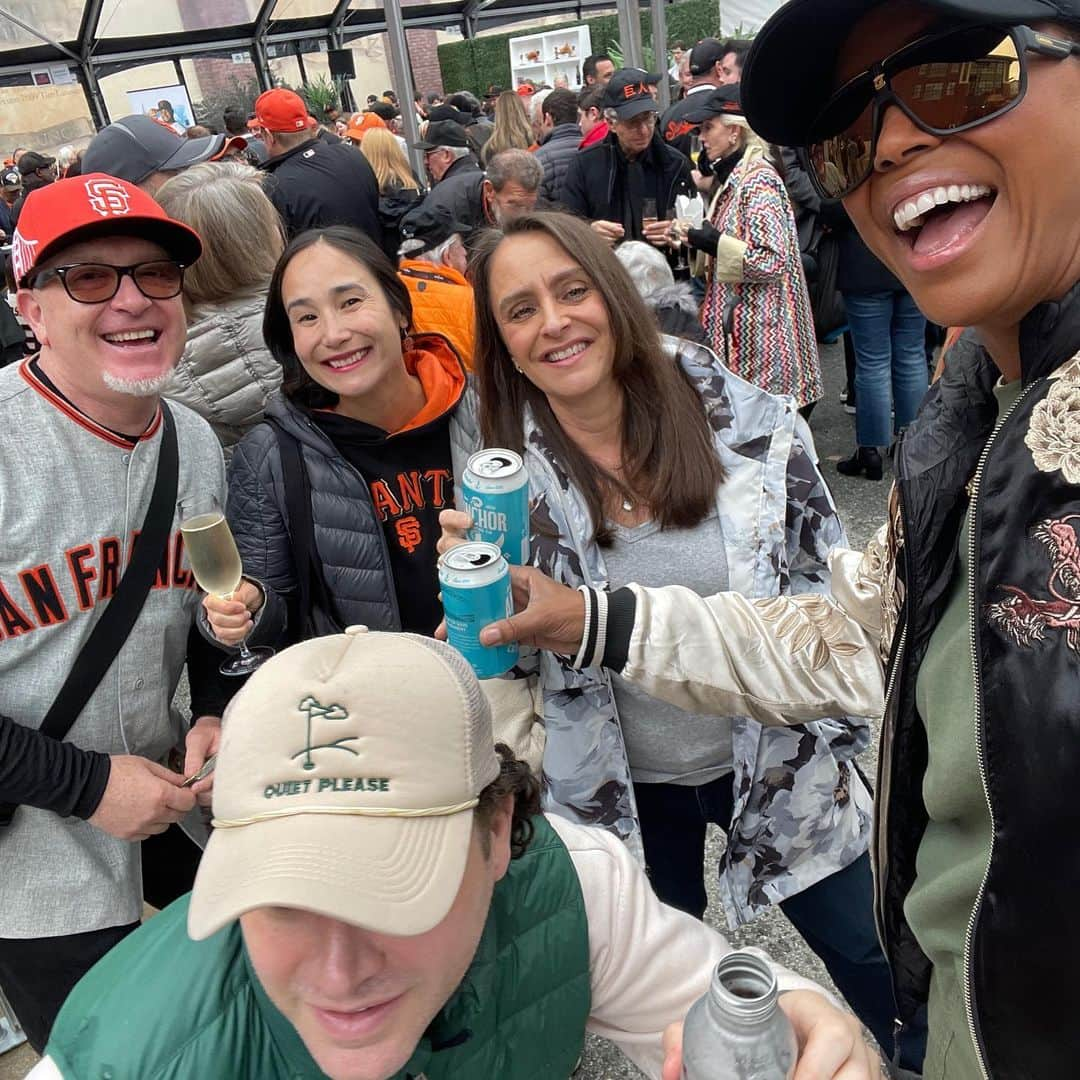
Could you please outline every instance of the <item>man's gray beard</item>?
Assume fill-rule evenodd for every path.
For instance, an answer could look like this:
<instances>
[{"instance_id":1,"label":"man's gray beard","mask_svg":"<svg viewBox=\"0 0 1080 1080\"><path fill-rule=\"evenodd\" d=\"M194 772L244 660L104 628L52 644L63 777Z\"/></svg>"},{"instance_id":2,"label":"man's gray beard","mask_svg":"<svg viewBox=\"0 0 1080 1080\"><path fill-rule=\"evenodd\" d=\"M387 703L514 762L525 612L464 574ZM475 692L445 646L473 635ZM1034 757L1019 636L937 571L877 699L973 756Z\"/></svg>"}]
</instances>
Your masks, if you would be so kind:
<instances>
[{"instance_id":1,"label":"man's gray beard","mask_svg":"<svg viewBox=\"0 0 1080 1080\"><path fill-rule=\"evenodd\" d=\"M124 379L108 371L103 372L102 377L107 387L115 392L137 397L158 397L170 380L172 374L171 370L157 376L138 379Z\"/></svg>"}]
</instances>

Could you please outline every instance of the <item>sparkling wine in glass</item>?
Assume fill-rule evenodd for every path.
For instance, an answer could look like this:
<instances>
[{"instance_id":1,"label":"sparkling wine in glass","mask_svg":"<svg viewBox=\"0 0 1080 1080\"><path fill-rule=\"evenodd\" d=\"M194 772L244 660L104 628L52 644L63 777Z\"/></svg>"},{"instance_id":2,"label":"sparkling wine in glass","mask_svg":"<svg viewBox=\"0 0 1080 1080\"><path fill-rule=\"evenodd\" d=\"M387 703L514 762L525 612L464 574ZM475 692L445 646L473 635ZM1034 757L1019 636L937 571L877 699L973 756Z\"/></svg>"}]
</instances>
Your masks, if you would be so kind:
<instances>
[{"instance_id":1,"label":"sparkling wine in glass","mask_svg":"<svg viewBox=\"0 0 1080 1080\"><path fill-rule=\"evenodd\" d=\"M699 133L695 132L690 135L690 156L696 167L699 167L699 157L701 150L701 141Z\"/></svg>"},{"instance_id":2,"label":"sparkling wine in glass","mask_svg":"<svg viewBox=\"0 0 1080 1080\"><path fill-rule=\"evenodd\" d=\"M190 564L198 585L207 593L229 599L242 580L242 564L233 535L220 505L214 496L210 494L183 500L181 504L181 527ZM226 675L237 676L250 674L275 653L269 646L249 648L243 640L239 646L239 654L224 661L219 670Z\"/></svg>"}]
</instances>

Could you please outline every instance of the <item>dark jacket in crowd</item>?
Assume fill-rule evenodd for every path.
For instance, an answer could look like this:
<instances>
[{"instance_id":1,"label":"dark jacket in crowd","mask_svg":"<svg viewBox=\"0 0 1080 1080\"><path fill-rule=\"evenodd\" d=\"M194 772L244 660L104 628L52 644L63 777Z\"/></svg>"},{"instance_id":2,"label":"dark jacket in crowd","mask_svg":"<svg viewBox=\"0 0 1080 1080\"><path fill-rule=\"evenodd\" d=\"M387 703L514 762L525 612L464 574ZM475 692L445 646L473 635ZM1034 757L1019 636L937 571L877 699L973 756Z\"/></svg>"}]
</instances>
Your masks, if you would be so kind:
<instances>
[{"instance_id":1,"label":"dark jacket in crowd","mask_svg":"<svg viewBox=\"0 0 1080 1080\"><path fill-rule=\"evenodd\" d=\"M378 214L378 185L370 165L359 150L345 143L314 138L268 160L260 167L270 175L266 191L282 217L288 235L292 236L309 228L345 225L356 227L378 243L383 239Z\"/></svg>"},{"instance_id":2,"label":"dark jacket in crowd","mask_svg":"<svg viewBox=\"0 0 1080 1080\"><path fill-rule=\"evenodd\" d=\"M791 148L780 148L782 177L790 200L795 218L799 241L800 252L805 253L812 248L815 231L824 224L821 220L822 200L815 189L795 150Z\"/></svg>"},{"instance_id":3,"label":"dark jacket in crowd","mask_svg":"<svg viewBox=\"0 0 1080 1080\"><path fill-rule=\"evenodd\" d=\"M894 542L886 553L883 582L895 567L896 585L885 611L895 613L880 754L875 848L877 928L893 975L900 1020L909 1021L928 997L931 967L904 914L928 817L923 795L929 743L915 692L930 640L949 601L958 564L958 540L965 518L972 523L969 545L970 637L977 719L972 738L993 831L989 861L968 929L964 979L976 1040L989 1075L998 1080L1070 1076L1080 1055L1080 1029L1075 1022L1080 995L1069 958L1080 955L1080 927L1074 906L1080 886L1080 861L1076 857L1076 791L1080 768L1077 722L1079 564L1076 519L1080 511L1074 444L1066 433L1075 422L1080 348L1080 282L1061 299L1036 306L1019 324L1022 393L1000 425L994 389L1001 373L970 330L951 348L943 376L931 389L916 419L901 436L895 455Z\"/></svg>"},{"instance_id":4,"label":"dark jacket in crowd","mask_svg":"<svg viewBox=\"0 0 1080 1080\"><path fill-rule=\"evenodd\" d=\"M378 208L379 217L382 228L382 243L384 250L391 259L396 262L398 250L401 242L400 228L402 220L406 214L419 206L424 197L423 192L418 189L389 186L380 193Z\"/></svg>"},{"instance_id":5,"label":"dark jacket in crowd","mask_svg":"<svg viewBox=\"0 0 1080 1080\"><path fill-rule=\"evenodd\" d=\"M476 229L486 225L483 207L482 187L484 174L476 158L470 154L455 161L427 195L423 205L427 208L442 206L448 207L453 219Z\"/></svg>"},{"instance_id":6,"label":"dark jacket in crowd","mask_svg":"<svg viewBox=\"0 0 1080 1080\"><path fill-rule=\"evenodd\" d=\"M15 227L15 223L12 217L12 207L4 199L0 198L0 230L4 235L6 242L10 243Z\"/></svg>"},{"instance_id":7,"label":"dark jacket in crowd","mask_svg":"<svg viewBox=\"0 0 1080 1080\"><path fill-rule=\"evenodd\" d=\"M26 199L33 191L55 182L51 179L42 179L32 173L23 176L23 185L22 192L11 208L10 213L12 223L17 226L19 216Z\"/></svg>"},{"instance_id":8,"label":"dark jacket in crowd","mask_svg":"<svg viewBox=\"0 0 1080 1080\"><path fill-rule=\"evenodd\" d=\"M658 126L659 133L666 143L690 159L691 143L691 136L699 130L701 124L693 124L685 121L685 114L693 109L700 107L702 102L715 87L705 84L698 88L693 88L692 92L675 102L662 114Z\"/></svg>"},{"instance_id":9,"label":"dark jacket in crowd","mask_svg":"<svg viewBox=\"0 0 1080 1080\"><path fill-rule=\"evenodd\" d=\"M842 293L848 292L857 293L901 292L905 289L899 280L871 251L862 239L840 202L826 202L820 204L820 219L832 232L836 239L838 247L838 262L835 287Z\"/></svg>"},{"instance_id":10,"label":"dark jacket in crowd","mask_svg":"<svg viewBox=\"0 0 1080 1080\"><path fill-rule=\"evenodd\" d=\"M672 147L667 146L655 131L649 146L637 159L630 162L622 151L614 132L609 132L602 142L579 153L569 166L563 186L562 204L569 210L591 221L606 220L623 225L625 240L642 240L642 203L645 198L655 198L659 216L671 213L678 194L691 195L695 193L688 159Z\"/></svg>"},{"instance_id":11,"label":"dark jacket in crowd","mask_svg":"<svg viewBox=\"0 0 1080 1080\"><path fill-rule=\"evenodd\" d=\"M555 205L560 203L563 184L571 162L576 158L582 136L580 126L574 122L555 126L548 136L535 152L535 157L542 165L544 173L540 188L540 199L546 205Z\"/></svg>"}]
</instances>

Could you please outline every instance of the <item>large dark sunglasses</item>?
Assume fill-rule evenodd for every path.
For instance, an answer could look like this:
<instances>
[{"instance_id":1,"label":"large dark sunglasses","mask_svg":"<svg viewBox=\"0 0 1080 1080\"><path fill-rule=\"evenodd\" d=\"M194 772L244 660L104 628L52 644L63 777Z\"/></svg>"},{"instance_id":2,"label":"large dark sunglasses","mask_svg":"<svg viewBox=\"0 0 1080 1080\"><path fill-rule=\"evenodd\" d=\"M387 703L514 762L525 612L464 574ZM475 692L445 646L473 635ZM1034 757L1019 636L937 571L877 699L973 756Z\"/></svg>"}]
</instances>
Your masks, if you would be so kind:
<instances>
[{"instance_id":1,"label":"large dark sunglasses","mask_svg":"<svg viewBox=\"0 0 1080 1080\"><path fill-rule=\"evenodd\" d=\"M48 269L34 276L29 283L30 287L38 288L55 278L59 280L70 298L78 303L93 304L107 302L117 294L123 276L130 276L141 294L150 299L169 299L181 294L186 266L172 260L154 260L126 266L92 263L80 263Z\"/></svg>"},{"instance_id":2,"label":"large dark sunglasses","mask_svg":"<svg viewBox=\"0 0 1080 1080\"><path fill-rule=\"evenodd\" d=\"M849 81L832 95L811 126L805 146L799 150L816 189L826 199L840 199L851 193L872 174L884 110L890 105L898 107L917 127L932 135L943 136L965 131L1003 115L1022 101L1027 89L1027 52L1060 60L1080 51L1080 45L1034 31L1028 27L970 26L929 36L910 43Z\"/></svg>"}]
</instances>

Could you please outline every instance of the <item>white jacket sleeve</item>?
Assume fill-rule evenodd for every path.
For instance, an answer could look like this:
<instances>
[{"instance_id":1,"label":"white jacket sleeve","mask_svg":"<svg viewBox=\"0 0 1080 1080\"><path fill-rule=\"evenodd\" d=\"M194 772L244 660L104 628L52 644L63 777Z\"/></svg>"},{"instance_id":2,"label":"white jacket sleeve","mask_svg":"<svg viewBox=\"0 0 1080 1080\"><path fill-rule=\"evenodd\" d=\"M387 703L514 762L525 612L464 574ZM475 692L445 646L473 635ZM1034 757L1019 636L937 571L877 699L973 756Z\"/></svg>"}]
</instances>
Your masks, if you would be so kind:
<instances>
[{"instance_id":1,"label":"white jacket sleeve","mask_svg":"<svg viewBox=\"0 0 1080 1080\"><path fill-rule=\"evenodd\" d=\"M831 595L804 594L752 599L731 591L703 598L683 587L646 588L631 584L636 604L626 662L620 673L651 696L663 699L687 711L707 715L747 715L765 725L795 724L832 716L879 716L883 710L884 682L879 650L882 636L881 595L882 531L864 553L839 549L830 554Z\"/></svg>"},{"instance_id":2,"label":"white jacket sleeve","mask_svg":"<svg viewBox=\"0 0 1080 1080\"><path fill-rule=\"evenodd\" d=\"M684 1018L691 1005L704 993L718 960L733 949L721 934L690 916L659 902L643 871L624 844L604 829L584 827L549 814L547 819L566 845L581 884L588 924L592 999L588 1030L614 1042L648 1077L659 1079L663 1062L662 1035L667 1026ZM819 985L771 962L781 990L807 989L825 993Z\"/></svg>"}]
</instances>

